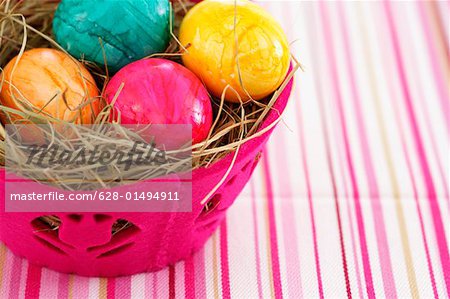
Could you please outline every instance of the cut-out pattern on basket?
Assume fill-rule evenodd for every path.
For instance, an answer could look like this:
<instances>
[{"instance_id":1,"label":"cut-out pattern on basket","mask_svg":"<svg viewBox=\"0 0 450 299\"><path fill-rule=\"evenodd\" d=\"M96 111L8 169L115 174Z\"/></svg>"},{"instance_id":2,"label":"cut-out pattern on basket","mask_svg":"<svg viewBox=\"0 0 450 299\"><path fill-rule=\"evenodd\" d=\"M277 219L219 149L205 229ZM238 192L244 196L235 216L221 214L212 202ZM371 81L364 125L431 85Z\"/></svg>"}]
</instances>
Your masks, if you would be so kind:
<instances>
[{"instance_id":1,"label":"cut-out pattern on basket","mask_svg":"<svg viewBox=\"0 0 450 299\"><path fill-rule=\"evenodd\" d=\"M126 251L128 249L134 245L134 242L130 242L132 243L128 243L113 249L105 252L99 255L97 258L104 258L113 256L121 253Z\"/></svg>"},{"instance_id":2,"label":"cut-out pattern on basket","mask_svg":"<svg viewBox=\"0 0 450 299\"><path fill-rule=\"evenodd\" d=\"M229 186L233 185L238 175L235 175L229 179L226 184L226 186Z\"/></svg>"},{"instance_id":3,"label":"cut-out pattern on basket","mask_svg":"<svg viewBox=\"0 0 450 299\"><path fill-rule=\"evenodd\" d=\"M220 194L214 194L210 199L204 206L200 216L199 218L203 216L203 217L209 214L215 210L219 205L221 201L222 197L222 195Z\"/></svg>"},{"instance_id":4,"label":"cut-out pattern on basket","mask_svg":"<svg viewBox=\"0 0 450 299\"><path fill-rule=\"evenodd\" d=\"M67 254L63 247L64 246L60 246L60 242L58 234L59 234L60 218L54 215L46 216L46 221L42 221L42 217L36 218L30 223L32 227L34 235L34 239L47 248L54 252L62 254ZM70 245L66 247L71 247Z\"/></svg>"},{"instance_id":5,"label":"cut-out pattern on basket","mask_svg":"<svg viewBox=\"0 0 450 299\"><path fill-rule=\"evenodd\" d=\"M56 251L58 253L66 255L66 252L51 243L43 238L42 239L39 235L35 235L35 239L44 246L52 251Z\"/></svg>"},{"instance_id":6,"label":"cut-out pattern on basket","mask_svg":"<svg viewBox=\"0 0 450 299\"><path fill-rule=\"evenodd\" d=\"M114 255L119 253L130 247L134 244L135 236L141 232L139 228L129 221L125 219L119 219L113 224L111 233L112 237L110 242L102 245L90 247L86 250L91 253L97 257L106 257Z\"/></svg>"},{"instance_id":7,"label":"cut-out pattern on basket","mask_svg":"<svg viewBox=\"0 0 450 299\"><path fill-rule=\"evenodd\" d=\"M80 222L82 220L83 216L84 215L78 214L70 214L69 213L68 218L74 221L75 222Z\"/></svg>"},{"instance_id":8,"label":"cut-out pattern on basket","mask_svg":"<svg viewBox=\"0 0 450 299\"><path fill-rule=\"evenodd\" d=\"M114 221L112 216L104 214L70 214L59 217L55 215L49 215L38 217L31 221L32 226L35 239L41 244L54 252L67 255L75 254L77 252L81 251L85 252L93 258L108 257L122 252L133 245L135 237L141 231L136 225L125 219L120 218ZM89 243L84 239L72 233L84 228L88 228L86 233L93 230L94 234L90 234ZM92 247L87 245L92 243ZM96 240L97 235L99 236Z\"/></svg>"},{"instance_id":9,"label":"cut-out pattern on basket","mask_svg":"<svg viewBox=\"0 0 450 299\"><path fill-rule=\"evenodd\" d=\"M53 232L53 234L57 235L61 221L59 217L55 215L46 215L48 216L44 216L36 218L31 221L32 228L34 233L43 232Z\"/></svg>"},{"instance_id":10,"label":"cut-out pattern on basket","mask_svg":"<svg viewBox=\"0 0 450 299\"><path fill-rule=\"evenodd\" d=\"M101 222L106 221L112 218L110 215L102 214L96 214L95 213L94 218L96 222ZM113 228L114 230L114 226L118 221L123 219L118 219L115 224L113 224Z\"/></svg>"},{"instance_id":11,"label":"cut-out pattern on basket","mask_svg":"<svg viewBox=\"0 0 450 299\"><path fill-rule=\"evenodd\" d=\"M247 172L247 171L251 166L252 165L256 163L252 160L251 160L247 162L242 169L242 172Z\"/></svg>"}]
</instances>

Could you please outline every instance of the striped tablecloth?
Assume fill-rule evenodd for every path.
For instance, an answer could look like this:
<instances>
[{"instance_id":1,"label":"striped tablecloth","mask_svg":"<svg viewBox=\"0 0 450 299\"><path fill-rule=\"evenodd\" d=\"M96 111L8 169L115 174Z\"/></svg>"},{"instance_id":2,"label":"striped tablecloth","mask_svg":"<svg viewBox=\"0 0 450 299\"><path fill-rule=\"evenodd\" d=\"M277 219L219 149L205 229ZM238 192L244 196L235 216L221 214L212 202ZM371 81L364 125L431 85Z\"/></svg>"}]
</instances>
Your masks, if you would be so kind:
<instances>
[{"instance_id":1,"label":"striped tablecloth","mask_svg":"<svg viewBox=\"0 0 450 299\"><path fill-rule=\"evenodd\" d=\"M159 272L112 279L87 278L62 274L30 265L0 245L0 294L4 297L82 298L205 297L365 297L397 297L448 298L450 290L450 271L449 244L450 236L449 159L450 112L449 85L449 2L282 2L263 2L288 32L292 51L305 67L305 72L297 74L295 89L284 119L266 148L261 162L248 186L229 212L225 222L200 252L187 261Z\"/></svg>"}]
</instances>

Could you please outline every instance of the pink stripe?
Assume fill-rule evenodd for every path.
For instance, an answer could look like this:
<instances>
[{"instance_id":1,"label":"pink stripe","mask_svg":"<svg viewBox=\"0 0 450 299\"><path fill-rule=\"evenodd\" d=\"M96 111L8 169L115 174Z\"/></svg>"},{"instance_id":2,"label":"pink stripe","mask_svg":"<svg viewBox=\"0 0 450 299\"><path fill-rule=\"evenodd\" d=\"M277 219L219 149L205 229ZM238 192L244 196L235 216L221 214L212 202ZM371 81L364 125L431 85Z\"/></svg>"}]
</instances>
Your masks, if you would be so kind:
<instances>
[{"instance_id":1,"label":"pink stripe","mask_svg":"<svg viewBox=\"0 0 450 299\"><path fill-rule=\"evenodd\" d=\"M412 185L413 193L416 205L416 209L418 214L421 230L422 238L426 255L428 269L431 283L435 299L439 297L438 296L435 279L428 243L426 235L422 213L420 206L418 192L416 186L417 186L415 178L409 153L407 147L404 135L402 132L406 132L402 124L401 119L400 113L398 105L396 101L393 101L393 106L396 120L396 124L400 133L400 137L402 148L410 178ZM390 71L385 71L388 76L387 80L390 94L396 94L393 90L392 82L393 82L392 76Z\"/></svg>"},{"instance_id":2,"label":"pink stripe","mask_svg":"<svg viewBox=\"0 0 450 299\"><path fill-rule=\"evenodd\" d=\"M408 170L411 179L416 207L419 219L421 231L422 238L425 250L427 262L428 269L430 277L431 285L433 290L434 298L439 298L437 291L436 283L434 273L433 267L429 251L428 243L424 226L424 223L419 201L419 198L416 186L416 182L414 176L408 151L407 151L403 133L401 135L401 140L403 151L405 157ZM396 116L397 120L399 119L398 110L396 108ZM401 127L401 124L398 120L399 127Z\"/></svg>"},{"instance_id":3,"label":"pink stripe","mask_svg":"<svg viewBox=\"0 0 450 299\"><path fill-rule=\"evenodd\" d=\"M19 292L19 298L25 298L26 282L27 278L28 264L29 264L27 260L23 259L22 260L22 264L21 262L22 269L21 271L22 275L20 279Z\"/></svg>"},{"instance_id":4,"label":"pink stripe","mask_svg":"<svg viewBox=\"0 0 450 299\"><path fill-rule=\"evenodd\" d=\"M347 25L345 21L345 16L342 9L342 5L338 5L340 25L342 29L342 34L345 53L345 57L347 61L350 83L352 102L355 108L355 114L357 123L357 127L362 154L364 167L367 177L372 209L374 216L374 224L376 231L377 244L382 268L383 277L386 277L385 290L385 294L392 298L397 298L394 278L392 272L392 266L389 253L389 245L386 233L382 205L379 198L379 189L372 161L372 156L367 138L366 128L360 103L362 102L357 86L353 63L350 47L350 40L348 36ZM339 97L338 105L341 111L340 115L344 115L342 104ZM344 123L344 117L340 120Z\"/></svg>"},{"instance_id":5,"label":"pink stripe","mask_svg":"<svg viewBox=\"0 0 450 299\"><path fill-rule=\"evenodd\" d=\"M448 76L443 77L442 73L438 75L439 64L436 57L436 51L434 43L432 40L429 23L425 13L426 8L424 3L420 3L423 1L419 1L419 6L418 10L423 24L424 32L426 39L430 52L434 52L430 56L430 58L433 70L433 75L438 77L436 81L438 85L439 96L442 105L443 101L443 111L445 120L447 124L447 129L450 130L450 108L448 98L448 92L446 96L442 90L442 84L446 85L445 86L444 91L448 91L448 85L443 82L443 78L448 78ZM428 130L430 134L432 149L434 156L440 161L434 136L431 132L432 132L427 105L425 104L421 106L424 110L426 117L426 125ZM450 211L450 200L449 193L446 176L443 167L442 163L438 163L438 168L441 178L449 211ZM428 98L421 93L419 96L420 102L424 102L423 100ZM411 72L414 74L416 72ZM420 84L420 81L417 82Z\"/></svg>"},{"instance_id":6,"label":"pink stripe","mask_svg":"<svg viewBox=\"0 0 450 299\"><path fill-rule=\"evenodd\" d=\"M78 299L83 298L88 298L89 296L89 277L75 276L73 278L72 293L74 298Z\"/></svg>"},{"instance_id":7,"label":"pink stripe","mask_svg":"<svg viewBox=\"0 0 450 299\"><path fill-rule=\"evenodd\" d=\"M365 123L363 119L361 107L360 103L362 102L360 97L355 79L354 67L351 59L350 40L348 36L347 27L345 20L345 16L341 5L337 5L338 9L340 27L342 28L342 33L345 57L347 62L351 93L351 97L350 97L355 108L355 115L357 124L356 127L357 127L360 144L362 151L363 162L367 177L369 192L369 196L374 199L376 199L376 203L373 203L372 206L379 205L379 192L374 170L372 163L372 156L370 151L366 133ZM330 41L330 49L334 49L333 41ZM383 235L385 240L384 223L382 227ZM340 107L342 104L339 100ZM328 24L327 20L324 24ZM375 217L375 221L379 220ZM384 219L382 216L380 220Z\"/></svg>"},{"instance_id":8,"label":"pink stripe","mask_svg":"<svg viewBox=\"0 0 450 299\"><path fill-rule=\"evenodd\" d=\"M131 298L131 276L125 276L123 277L119 277L115 279L115 294L116 298L121 299Z\"/></svg>"},{"instance_id":9,"label":"pink stripe","mask_svg":"<svg viewBox=\"0 0 450 299\"><path fill-rule=\"evenodd\" d=\"M185 293L185 297L188 299L195 298L196 289L195 286L195 271L194 260L193 256L190 256L184 263L184 273Z\"/></svg>"},{"instance_id":10,"label":"pink stripe","mask_svg":"<svg viewBox=\"0 0 450 299\"><path fill-rule=\"evenodd\" d=\"M152 292L152 298L157 299L158 297L158 279L157 274L156 272L152 274L153 279L152 284L153 287Z\"/></svg>"},{"instance_id":11,"label":"pink stripe","mask_svg":"<svg viewBox=\"0 0 450 299\"><path fill-rule=\"evenodd\" d=\"M353 226L352 209L351 211L350 203L346 200L347 204L346 206L348 215L349 215L350 236L352 249L353 253L353 262L355 265L356 278L356 282L358 286L358 298L363 298L363 293L361 281L361 271L359 267L359 262L358 255L356 247L355 233L354 232L355 230ZM334 182L334 187L337 192L336 182ZM347 189L347 186L344 186L345 189ZM338 210L336 207L336 212L338 212ZM338 196L337 193L336 196ZM329 163L331 162L330 160Z\"/></svg>"},{"instance_id":12,"label":"pink stripe","mask_svg":"<svg viewBox=\"0 0 450 299\"><path fill-rule=\"evenodd\" d=\"M420 1L418 10L422 21L427 44L431 53L430 58L433 70L433 76L438 77L435 81L438 86L439 98L441 101L442 111L444 114L444 120L446 121L448 133L450 130L450 104L448 100L449 96L448 91L448 70L446 69L449 65L448 52L448 40L441 34L443 44L445 48L446 59L447 65L443 66L443 71L440 67L441 65L437 60L437 50L432 36L429 18L427 18L426 7L430 3L423 3ZM449 211L450 211L450 199L446 176L441 163L438 163L439 170L443 187L444 187L445 195ZM438 156L433 134L431 134L432 148L435 156ZM448 27L448 20L444 21L441 18L440 25L446 24ZM430 127L430 125L427 118L427 126ZM420 96L421 100L427 97ZM446 9L442 10L448 12L448 6ZM427 109L427 105L424 105L424 109ZM439 157L437 161L441 161ZM441 74L438 72L442 70ZM435 3L431 3L432 6Z\"/></svg>"},{"instance_id":13,"label":"pink stripe","mask_svg":"<svg viewBox=\"0 0 450 299\"><path fill-rule=\"evenodd\" d=\"M331 155L331 150L328 131L327 119L325 115L324 97L321 90L322 87L318 85L318 80L315 80L315 87L318 94L319 102L318 100L319 105L321 124L324 130L324 140L326 145L328 170L331 176L334 192L336 213L339 213L339 203L337 200L337 190L334 170ZM353 226L350 218L350 229L353 253L359 293L359 297L362 298L362 291L359 266L358 258L356 252L355 237L353 233ZM319 51L315 47L316 43L315 36L308 35L313 46L313 58L316 62L321 60L315 54ZM346 176L344 171L344 167L341 167L341 172L344 182L344 194L345 198L349 198L348 192L346 186ZM368 257L365 265L368 265L368 270L363 273L370 278L368 282L371 281L370 262L369 264ZM345 258L345 248L342 242L341 249L343 257L343 264L347 263ZM370 284L367 289L369 294L374 291L372 285ZM347 287L348 296L351 296L350 283ZM347 201L348 214L351 215L349 202ZM364 252L368 252L363 250L362 251L363 264L365 261L365 256ZM344 274L348 276L346 278L349 284L348 271L344 270ZM340 240L343 242L343 235L340 231ZM361 243L365 249L365 239ZM338 159L341 163L345 159ZM340 215L338 218L338 224L340 221ZM298 112L298 117L300 120L300 115ZM305 139L301 136L301 140ZM311 24L312 19L309 20ZM338 152L339 151L340 147L338 147Z\"/></svg>"},{"instance_id":14,"label":"pink stripe","mask_svg":"<svg viewBox=\"0 0 450 299\"><path fill-rule=\"evenodd\" d=\"M323 288L322 281L321 272L320 259L318 249L317 237L315 221L315 217L312 197L312 193L307 162L306 155L306 149L304 143L304 139L303 130L302 126L299 126L300 136L300 143L302 154L302 160L306 183L309 208L309 212L311 220L311 227L313 240L314 250L314 255L318 288L320 298L324 298Z\"/></svg>"},{"instance_id":15,"label":"pink stripe","mask_svg":"<svg viewBox=\"0 0 450 299\"><path fill-rule=\"evenodd\" d=\"M28 267L27 279L26 286L25 297L28 298L38 298L39 296L40 289L41 275L42 268L31 264Z\"/></svg>"},{"instance_id":16,"label":"pink stripe","mask_svg":"<svg viewBox=\"0 0 450 299\"><path fill-rule=\"evenodd\" d=\"M446 122L446 127L448 134L450 131L450 105L448 89L448 84L443 80L448 77L445 71L441 69L441 64L437 60L438 52L435 45L436 44L432 37L432 35L429 22L425 13L427 3L425 3L422 1L418 1L419 9L419 13L421 18L424 31L426 39L426 43L429 49L429 56L433 71L434 78L436 83L443 115ZM442 67L448 67L448 64Z\"/></svg>"},{"instance_id":17,"label":"pink stripe","mask_svg":"<svg viewBox=\"0 0 450 299\"><path fill-rule=\"evenodd\" d=\"M184 277L184 263L180 262L178 262L174 265L175 269L175 289L176 297L182 297L186 298L185 292Z\"/></svg>"},{"instance_id":18,"label":"pink stripe","mask_svg":"<svg viewBox=\"0 0 450 299\"><path fill-rule=\"evenodd\" d=\"M69 279L69 275L65 274L59 274L58 285L58 298L68 298L68 293Z\"/></svg>"},{"instance_id":19,"label":"pink stripe","mask_svg":"<svg viewBox=\"0 0 450 299\"><path fill-rule=\"evenodd\" d=\"M270 244L271 261L272 267L273 282L274 294L277 299L283 297L283 293L282 289L281 280L279 260L278 247L277 230L276 226L275 211L273 193L269 167L268 162L268 155L267 148L265 148L264 151L263 165L264 175L266 185L269 222Z\"/></svg>"},{"instance_id":20,"label":"pink stripe","mask_svg":"<svg viewBox=\"0 0 450 299\"><path fill-rule=\"evenodd\" d=\"M428 200L433 217L432 217L441 260L441 263L448 294L450 294L450 258L445 233L436 192L433 180L423 145L414 110L412 103L407 81L404 71L404 66L400 51L396 29L394 23L390 5L388 2L384 2L385 10L391 34L392 44L396 60L396 65L398 70L399 78L404 100L411 126L412 133L414 137L415 147L423 175L424 181L427 191Z\"/></svg>"},{"instance_id":21,"label":"pink stripe","mask_svg":"<svg viewBox=\"0 0 450 299\"><path fill-rule=\"evenodd\" d=\"M427 100L428 100L423 87L422 82L419 77L417 73L415 68L413 67L409 73L414 77L414 82L418 87L418 93L417 98L422 105L420 109L422 110L425 117L425 121L426 129L431 142L431 147L432 153L438 162L437 165L441 181L442 186L444 190L444 194L446 199L449 211L450 211L450 203L449 190L447 184L447 180L445 172L443 165L445 163L440 163L440 161L444 161L439 154L435 136L432 125L432 120L430 117ZM406 51L402 54L407 54L412 51ZM420 14L423 14L422 10ZM417 54L415 57L419 57Z\"/></svg>"},{"instance_id":22,"label":"pink stripe","mask_svg":"<svg viewBox=\"0 0 450 299\"><path fill-rule=\"evenodd\" d=\"M276 153L277 161L276 165L277 169L277 182L282 193L280 195L283 197L283 203L281 206L283 235L285 254L289 259L285 266L286 269L287 291L286 297L294 297L303 298L303 290L301 278L301 268L299 254L299 239L297 233L293 199L292 188L290 178L286 170L290 167L286 157L288 156L283 153ZM288 24L290 26L294 23L291 14L294 10L288 8L285 14L284 24ZM277 135L279 143L276 148L282 150L287 146L283 134ZM262 288L260 282L259 263L258 266L258 288L259 296L262 297ZM291 101L299 100L298 96L291 95ZM270 5L269 5L269 10L274 8ZM259 252L257 252L258 256L259 259Z\"/></svg>"},{"instance_id":23,"label":"pink stripe","mask_svg":"<svg viewBox=\"0 0 450 299\"><path fill-rule=\"evenodd\" d=\"M347 174L345 170L346 166L344 155L342 152L343 145L341 139L338 139L338 145L336 148L338 155L340 175L343 181L342 185L344 196L343 194L346 204L346 210L348 217L349 226L352 250L353 252L353 260L355 267L356 277L358 288L358 294L359 298L363 298L363 289L361 279L361 272L356 241L355 230L353 223L351 203L348 199L350 198L349 191L347 187L348 182L347 178ZM328 126L325 115L325 110L323 100L319 102L321 114L321 121L324 128L325 141L327 154L327 162L333 186L333 188L337 198L339 195L336 179L336 174L333 166L332 153L329 134L328 130ZM338 127L334 126L336 136L339 136Z\"/></svg>"},{"instance_id":24,"label":"pink stripe","mask_svg":"<svg viewBox=\"0 0 450 299\"><path fill-rule=\"evenodd\" d=\"M404 134L400 133L402 148L404 156L405 157L407 166L412 184L413 192L416 204L416 208L419 218L423 243L426 255L428 269L430 277L431 284L435 298L438 297L435 279L429 251L428 244L424 227L423 218L418 199L418 195L416 187L416 183L414 177L412 168L408 152L406 148L406 143L404 138ZM396 120L396 124L400 132L404 132L404 130L400 119L398 106L396 101L394 101L393 104ZM392 84L388 84L390 94L396 94L393 90L392 82L392 78L391 71L386 71L387 78L386 82L391 83ZM369 58L372 53L368 52ZM379 36L385 36L384 33ZM381 42L384 44L384 41Z\"/></svg>"},{"instance_id":25,"label":"pink stripe","mask_svg":"<svg viewBox=\"0 0 450 299\"><path fill-rule=\"evenodd\" d=\"M41 283L40 294L41 298L52 298L57 297L58 293L58 285L59 284L55 283L58 279L58 273L53 271L46 268L43 268L41 272Z\"/></svg>"},{"instance_id":26,"label":"pink stripe","mask_svg":"<svg viewBox=\"0 0 450 299\"><path fill-rule=\"evenodd\" d=\"M153 282L153 273L146 273L145 276L145 280L144 278L145 284L145 288L144 293L146 298L148 298L152 296Z\"/></svg>"},{"instance_id":27,"label":"pink stripe","mask_svg":"<svg viewBox=\"0 0 450 299\"><path fill-rule=\"evenodd\" d=\"M22 272L22 261L19 257L13 256L12 272L11 273L10 284L9 297L10 299L14 299L19 297L19 291Z\"/></svg>"},{"instance_id":28,"label":"pink stripe","mask_svg":"<svg viewBox=\"0 0 450 299\"><path fill-rule=\"evenodd\" d=\"M442 161L445 161L440 156L438 152L434 133L432 129L431 121L429 114L427 103L422 100L427 99L427 97L423 95L423 91L419 96L423 105L421 105L421 109L423 109L425 116L425 120L426 128L429 134L428 134L431 140L431 149L433 154L438 162L437 164L442 186L444 190L444 197L446 200L448 210L450 211L450 198L446 175L444 170ZM420 81L416 82L420 87Z\"/></svg>"},{"instance_id":29,"label":"pink stripe","mask_svg":"<svg viewBox=\"0 0 450 299\"><path fill-rule=\"evenodd\" d=\"M326 149L327 160L328 168L331 178L333 191L333 195L335 208L338 227L339 232L339 236L341 255L345 282L347 294L348 298L352 298L352 294L349 276L347 259L343 233L340 209L338 194L331 157L330 149L329 145L328 132L326 123L323 123L324 130ZM300 143L301 148L302 152L302 157L303 169L304 169L308 192L308 198L311 206L313 206L311 186L308 167L304 133L303 128L301 121L300 109L296 109L297 117L299 121ZM321 117L322 122L324 121L323 117Z\"/></svg>"},{"instance_id":30,"label":"pink stripe","mask_svg":"<svg viewBox=\"0 0 450 299\"><path fill-rule=\"evenodd\" d=\"M205 268L205 254L204 249L200 249L194 256L195 272L196 281L195 279L195 293L197 298L202 298L206 297L206 289Z\"/></svg>"},{"instance_id":31,"label":"pink stripe","mask_svg":"<svg viewBox=\"0 0 450 299\"><path fill-rule=\"evenodd\" d=\"M252 202L252 210L254 234L254 240L255 258L257 282L258 296L259 298L263 298L263 295L261 279L261 261L260 257L259 240L259 233L257 219L256 204L255 187L253 181L250 181L251 194Z\"/></svg>"},{"instance_id":32,"label":"pink stripe","mask_svg":"<svg viewBox=\"0 0 450 299\"><path fill-rule=\"evenodd\" d=\"M296 222L294 210L295 206L294 204L295 196L292 191L291 179L286 169L289 169L290 165L287 159L289 157L284 153L287 144L283 134L278 134L277 145L275 155L277 163L275 164L277 170L276 174L277 180L281 194L278 194L283 197L283 204L281 205L281 209L284 246L285 250L285 256L289 257L289 261L286 266L288 294L285 294L292 297L303 297L301 278L300 268L299 247L299 241L296 226ZM292 101L298 101L299 99L297 93L290 96Z\"/></svg>"},{"instance_id":33,"label":"pink stripe","mask_svg":"<svg viewBox=\"0 0 450 299\"><path fill-rule=\"evenodd\" d=\"M176 297L175 282L176 271L174 266L172 265L171 264L168 268L168 281L169 295L169 299L173 299Z\"/></svg>"},{"instance_id":34,"label":"pink stripe","mask_svg":"<svg viewBox=\"0 0 450 299\"><path fill-rule=\"evenodd\" d=\"M350 147L347 135L347 130L341 104L341 95L337 81L338 77L335 62L334 54L331 45L329 43L332 37L329 31L329 25L327 16L323 7L324 6L323 2L320 2L321 14L324 24L324 38L328 51L331 55L330 62L333 79L333 86L336 97L338 100L338 110L341 121L341 127L344 140L345 150L345 154L349 170L352 188L353 188L353 197L355 201L355 208L360 238L360 241L367 292L369 298L375 298L375 294L373 286L373 282L365 233L364 225L358 188L355 175ZM390 277L387 275L383 275L384 284L389 286L389 289L394 282L387 281Z\"/></svg>"},{"instance_id":35,"label":"pink stripe","mask_svg":"<svg viewBox=\"0 0 450 299\"><path fill-rule=\"evenodd\" d=\"M345 171L345 162L343 157L342 148L342 142L339 142L337 148L339 159L339 166L340 174L342 178L343 182L343 189L344 197L346 204L346 211L349 219L348 219L351 243L352 250L353 254L353 260L355 268L357 284L358 288L358 297L363 299L363 289L361 279L361 273L359 260L357 252L358 252L356 243L355 229L353 224L351 204L349 200L349 192L347 186L347 175ZM327 153L327 162L332 180L334 193L335 191L336 193L335 197L339 197L339 194L337 186L335 170L334 169L332 159L330 142L328 130L326 128L325 133L326 137L325 138ZM322 122L322 126L327 128L327 124L326 120L324 116L325 110L321 102L321 111L323 111L321 115Z\"/></svg>"},{"instance_id":36,"label":"pink stripe","mask_svg":"<svg viewBox=\"0 0 450 299\"><path fill-rule=\"evenodd\" d=\"M439 23L443 25L441 29L443 30L442 38L444 41L445 46L446 45L447 53L449 50L449 46L450 42L449 37L449 16L450 8L449 1L439 1L435 3L439 6L438 9L439 15L441 22Z\"/></svg>"},{"instance_id":37,"label":"pink stripe","mask_svg":"<svg viewBox=\"0 0 450 299\"><path fill-rule=\"evenodd\" d=\"M107 298L110 299L114 299L115 297L115 289L116 279L114 278L107 278Z\"/></svg>"},{"instance_id":38,"label":"pink stripe","mask_svg":"<svg viewBox=\"0 0 450 299\"><path fill-rule=\"evenodd\" d=\"M231 298L230 291L229 267L228 255L227 238L227 223L226 218L225 218L221 225L220 230L220 246L221 268L222 291L222 297L225 298Z\"/></svg>"}]
</instances>

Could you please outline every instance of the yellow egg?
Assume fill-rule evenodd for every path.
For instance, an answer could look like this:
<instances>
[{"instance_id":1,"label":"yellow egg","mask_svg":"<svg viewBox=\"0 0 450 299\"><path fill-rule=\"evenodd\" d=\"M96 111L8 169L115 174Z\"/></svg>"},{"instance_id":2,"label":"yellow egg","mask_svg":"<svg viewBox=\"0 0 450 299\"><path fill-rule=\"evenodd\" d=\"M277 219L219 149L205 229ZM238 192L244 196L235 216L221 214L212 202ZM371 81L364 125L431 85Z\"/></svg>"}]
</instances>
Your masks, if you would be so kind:
<instances>
[{"instance_id":1,"label":"yellow egg","mask_svg":"<svg viewBox=\"0 0 450 299\"><path fill-rule=\"evenodd\" d=\"M189 69L202 79L211 93L217 97L221 96L224 89L228 84L235 92L228 88L225 99L232 102L239 102L236 91L244 102L249 100L249 96L256 100L264 98L274 92L282 83L288 72L290 57L286 35L273 17L259 6L246 0L206 0L194 6L186 15L181 25L179 39L189 52L182 56L183 62Z\"/></svg>"}]
</instances>

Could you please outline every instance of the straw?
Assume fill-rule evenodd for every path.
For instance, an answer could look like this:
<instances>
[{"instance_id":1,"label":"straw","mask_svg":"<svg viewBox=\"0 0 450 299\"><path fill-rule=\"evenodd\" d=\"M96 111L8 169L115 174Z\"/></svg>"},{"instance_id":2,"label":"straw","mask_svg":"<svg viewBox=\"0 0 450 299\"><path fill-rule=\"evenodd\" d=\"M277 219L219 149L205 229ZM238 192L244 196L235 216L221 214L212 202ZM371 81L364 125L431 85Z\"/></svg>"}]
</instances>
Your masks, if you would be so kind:
<instances>
[{"instance_id":1,"label":"straw","mask_svg":"<svg viewBox=\"0 0 450 299\"><path fill-rule=\"evenodd\" d=\"M202 142L193 145L187 149L171 152L168 165L160 166L138 166L125 172L118 164L105 165L84 165L74 169L65 169L58 165L44 172L32 165L27 165L22 161L26 155L26 148L18 142L5 143L5 127L0 126L0 162L4 167L6 158L17 174L45 183L51 184L67 190L76 190L81 185L80 180L88 182L84 187L90 189L140 181L174 172L189 170L206 167L230 154L234 156L224 176L216 186L212 186L211 192L201 201L203 205L226 179L232 168L241 146L246 142L262 135L273 128L282 118L280 112L276 120L262 130L259 129L263 121L294 74L302 65L294 58L292 62L293 68L277 91L265 99L259 101L251 100L245 103L229 103L224 100L225 92L230 92L231 87L227 87L220 98L211 96L214 113L214 121L207 138ZM49 0L2 0L0 4L0 72L13 57L19 55L16 66L24 50L40 47L56 48L64 51L52 38L52 21L58 2ZM19 97L15 98L18 109L13 109L0 104L0 112L14 123L27 123L51 124L58 123L72 130L71 139L57 131L50 132L42 130L42 134L51 140L51 144L66 148L72 146L74 142L90 148L96 146L115 145L118 149L126 151L133 147L136 136L125 129L116 129L106 133L100 131L98 126L80 128L72 123L56 119L41 109L36 108L11 84L13 80L0 75L0 87L5 84ZM172 1L171 12L171 32L172 40L164 53L154 54L148 57L163 57L177 62L181 62L181 56L189 51L189 45L181 45L177 38L179 27L184 16L194 4L186 0ZM86 99L79 109L91 104L95 99L105 102L105 108L97 115L94 124L120 123L120 112L113 108L114 101L107 106L104 96L105 86L109 79L109 73L102 67L83 59L81 61L92 74L102 94L100 98ZM176 156L183 151L193 151L190 159L181 159ZM106 65L106 55L103 48L103 41L99 41ZM122 139L114 138L114 134L121 134ZM8 149L8 157L5 157L5 145ZM239 69L239 80L242 86L241 74ZM122 85L115 97L119 95ZM56 95L47 101L51 102ZM243 88L248 96L248 92Z\"/></svg>"}]
</instances>

